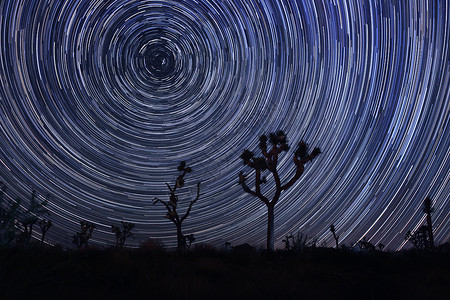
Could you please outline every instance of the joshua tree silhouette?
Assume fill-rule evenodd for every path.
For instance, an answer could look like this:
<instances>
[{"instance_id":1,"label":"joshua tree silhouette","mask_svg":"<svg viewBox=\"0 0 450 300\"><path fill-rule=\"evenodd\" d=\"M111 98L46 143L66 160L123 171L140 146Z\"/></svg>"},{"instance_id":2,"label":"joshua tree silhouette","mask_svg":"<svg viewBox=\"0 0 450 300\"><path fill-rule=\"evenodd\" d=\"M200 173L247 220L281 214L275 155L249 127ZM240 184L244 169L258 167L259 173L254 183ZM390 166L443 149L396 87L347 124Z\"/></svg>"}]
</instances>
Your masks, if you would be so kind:
<instances>
[{"instance_id":1,"label":"joshua tree silhouette","mask_svg":"<svg viewBox=\"0 0 450 300\"><path fill-rule=\"evenodd\" d=\"M314 238L310 239L309 240L307 235L300 232L298 232L295 236L292 234L286 235L284 240L283 238L282 242L286 245L284 250L290 251L292 250L297 252L302 251L308 248L308 247L315 248L316 246L316 239Z\"/></svg>"},{"instance_id":2,"label":"joshua tree silhouette","mask_svg":"<svg viewBox=\"0 0 450 300\"><path fill-rule=\"evenodd\" d=\"M21 211L20 206L22 201L19 197L11 204L3 204L4 199L4 195L6 191L6 185L2 182L0 182L0 245L9 246L14 242L21 242L23 247L29 245L33 231L33 227L40 218L42 220L38 223L42 230L41 222L45 221L46 223L41 240L43 241L45 234L51 226L51 222L42 218L43 215L48 215L49 213L47 208L45 207L48 203L51 194L47 195L45 200L40 202L36 191L32 190L29 207L25 211ZM19 234L19 228L23 226L23 232Z\"/></svg>"},{"instance_id":3,"label":"joshua tree silhouette","mask_svg":"<svg viewBox=\"0 0 450 300\"><path fill-rule=\"evenodd\" d=\"M119 226L111 225L111 231L115 234L116 240L115 249L119 249L123 248L125 242L128 237L133 237L133 233L130 231L136 226L134 225L136 224L127 222L121 221L122 225L122 230Z\"/></svg>"},{"instance_id":4,"label":"joshua tree silhouette","mask_svg":"<svg viewBox=\"0 0 450 300\"><path fill-rule=\"evenodd\" d=\"M81 232L77 232L73 237L73 243L78 247L76 248L80 248L84 245L86 249L88 245L88 240L91 238L93 230L95 229L95 224L87 222L88 221L82 221L80 222L81 228Z\"/></svg>"},{"instance_id":5,"label":"joshua tree silhouette","mask_svg":"<svg viewBox=\"0 0 450 300\"><path fill-rule=\"evenodd\" d=\"M34 189L31 195L30 205L26 211L22 214L20 218L20 222L24 230L22 234L22 241L26 246L30 243L32 232L33 227L39 219L39 215L48 214L48 210L45 206L48 204L50 196L48 193L45 200L40 203L37 199L37 193ZM16 202L21 202L19 198Z\"/></svg>"},{"instance_id":6,"label":"joshua tree silhouette","mask_svg":"<svg viewBox=\"0 0 450 300\"><path fill-rule=\"evenodd\" d=\"M170 197L169 201L165 201L155 197L153 204L161 203L167 208L167 213L165 217L174 223L177 229L177 253L182 254L186 250L187 246L187 241L193 242L193 234L185 237L182 232L182 222L188 217L193 205L197 202L200 196L200 183L197 183L197 194L195 199L191 201L187 210L185 214L181 218L177 211L178 196L176 194L177 188L180 188L184 186L184 176L188 173L192 172L192 169L190 167L186 167L186 162L182 161L178 167L178 171L183 173L177 177L172 188L167 182L166 184L170 192Z\"/></svg>"},{"instance_id":7,"label":"joshua tree silhouette","mask_svg":"<svg viewBox=\"0 0 450 300\"><path fill-rule=\"evenodd\" d=\"M246 149L240 156L244 163L255 171L255 188L253 191L246 183L246 175L241 171L239 174L239 184L241 184L245 192L250 194L258 198L267 206L268 212L267 241L267 250L274 251L274 208L280 197L282 191L289 189L302 176L304 169L304 164L312 160L321 153L320 149L316 148L309 154L308 146L303 140L299 143L293 157L293 161L296 167L295 175L286 183L282 185L277 169L278 159L281 152L287 152L289 148L285 133L282 130L275 133L270 133L269 137L262 135L259 140L259 148L262 153L263 157L255 157L253 152ZM268 169L272 174L275 181L275 192L271 200L261 192L261 184L266 183L266 177L262 177L262 173ZM267 141L269 140L272 146L268 151Z\"/></svg>"},{"instance_id":8,"label":"joshua tree silhouette","mask_svg":"<svg viewBox=\"0 0 450 300\"><path fill-rule=\"evenodd\" d=\"M412 243L415 249L422 251L425 250L429 250L430 248L430 239L428 235L429 231L426 225L422 225L414 232L408 231L406 234L405 239Z\"/></svg>"},{"instance_id":9,"label":"joshua tree silhouette","mask_svg":"<svg viewBox=\"0 0 450 300\"><path fill-rule=\"evenodd\" d=\"M335 240L336 245L336 249L339 249L339 244L338 242L339 236L336 235L334 224L333 223L330 227L330 232L332 233Z\"/></svg>"},{"instance_id":10,"label":"joshua tree silhouette","mask_svg":"<svg viewBox=\"0 0 450 300\"><path fill-rule=\"evenodd\" d=\"M430 248L433 249L434 247L434 240L432 223L431 214L432 213L434 212L434 208L432 208L432 201L431 199L427 197L424 201L423 204L423 208L422 206L423 211L426 215L429 244Z\"/></svg>"},{"instance_id":11,"label":"joshua tree silhouette","mask_svg":"<svg viewBox=\"0 0 450 300\"><path fill-rule=\"evenodd\" d=\"M421 250L427 250L434 249L434 240L432 222L431 215L434 211L434 208L432 206L432 200L427 197L424 201L422 206L422 210L426 215L427 225L423 225L418 228L415 232L408 231L405 236L405 239L411 242L416 249Z\"/></svg>"},{"instance_id":12,"label":"joshua tree silhouette","mask_svg":"<svg viewBox=\"0 0 450 300\"><path fill-rule=\"evenodd\" d=\"M7 189L6 184L0 181L0 245L5 246L11 246L16 237L19 214L19 210L20 200L13 203L4 203L4 195Z\"/></svg>"},{"instance_id":13,"label":"joshua tree silhouette","mask_svg":"<svg viewBox=\"0 0 450 300\"><path fill-rule=\"evenodd\" d=\"M41 244L43 244L45 239L45 235L52 225L52 224L51 220L43 219L41 219L38 223L38 224L40 228L42 233L41 238Z\"/></svg>"}]
</instances>

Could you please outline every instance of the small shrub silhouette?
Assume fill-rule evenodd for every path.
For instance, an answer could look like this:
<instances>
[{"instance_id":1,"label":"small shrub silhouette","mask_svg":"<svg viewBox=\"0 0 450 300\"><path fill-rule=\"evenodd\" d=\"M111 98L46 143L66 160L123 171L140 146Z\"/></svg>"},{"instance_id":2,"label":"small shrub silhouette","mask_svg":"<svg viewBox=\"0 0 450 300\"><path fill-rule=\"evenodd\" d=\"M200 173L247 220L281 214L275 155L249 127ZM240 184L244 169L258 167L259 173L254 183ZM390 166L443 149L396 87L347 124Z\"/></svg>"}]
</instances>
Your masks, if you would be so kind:
<instances>
[{"instance_id":1,"label":"small shrub silhouette","mask_svg":"<svg viewBox=\"0 0 450 300\"><path fill-rule=\"evenodd\" d=\"M166 251L166 247L163 242L157 239L155 239L149 238L149 239L142 243L141 242L140 249L144 251L156 252L160 252L162 253Z\"/></svg>"},{"instance_id":2,"label":"small shrub silhouette","mask_svg":"<svg viewBox=\"0 0 450 300\"><path fill-rule=\"evenodd\" d=\"M310 239L309 240L307 235L300 232L295 235L291 234L288 235L281 241L286 244L284 250L288 251L301 252L308 248L315 248L316 246L316 242L317 242L315 238Z\"/></svg>"},{"instance_id":3,"label":"small shrub silhouette","mask_svg":"<svg viewBox=\"0 0 450 300\"><path fill-rule=\"evenodd\" d=\"M376 249L376 247L366 238L368 237L363 237L357 244L360 248L361 250L370 251L375 251Z\"/></svg>"}]
</instances>

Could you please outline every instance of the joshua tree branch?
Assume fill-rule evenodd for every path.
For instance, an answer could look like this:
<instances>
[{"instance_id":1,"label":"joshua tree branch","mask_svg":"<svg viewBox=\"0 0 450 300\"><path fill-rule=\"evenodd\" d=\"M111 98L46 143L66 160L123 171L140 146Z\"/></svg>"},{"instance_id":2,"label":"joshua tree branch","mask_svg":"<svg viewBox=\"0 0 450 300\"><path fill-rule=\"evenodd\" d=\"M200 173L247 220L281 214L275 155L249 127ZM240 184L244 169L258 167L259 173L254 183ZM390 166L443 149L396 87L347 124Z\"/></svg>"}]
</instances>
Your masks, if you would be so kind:
<instances>
[{"instance_id":1,"label":"joshua tree branch","mask_svg":"<svg viewBox=\"0 0 450 300\"><path fill-rule=\"evenodd\" d=\"M280 147L276 146L275 145L271 151L272 153L272 158L275 165L276 167L278 160L278 158L279 154L284 150Z\"/></svg>"},{"instance_id":2,"label":"joshua tree branch","mask_svg":"<svg viewBox=\"0 0 450 300\"><path fill-rule=\"evenodd\" d=\"M260 189L261 181L261 170L259 169L255 169L256 172L255 177L255 190L254 195L258 197L261 200L267 205L269 205L269 202L267 198L263 195L262 194ZM244 189L245 191L245 188Z\"/></svg>"},{"instance_id":3,"label":"joshua tree branch","mask_svg":"<svg viewBox=\"0 0 450 300\"><path fill-rule=\"evenodd\" d=\"M245 192L246 192L254 196L258 197L258 195L255 191L251 190L245 182L246 181L241 181L240 183L242 186Z\"/></svg>"},{"instance_id":4,"label":"joshua tree branch","mask_svg":"<svg viewBox=\"0 0 450 300\"><path fill-rule=\"evenodd\" d=\"M197 183L197 193L196 198L192 201L191 202L188 208L188 209L184 215L181 219L180 222L183 222L188 216L192 208L193 204L194 204L198 201L200 194L200 183L201 182Z\"/></svg>"},{"instance_id":5,"label":"joshua tree branch","mask_svg":"<svg viewBox=\"0 0 450 300\"><path fill-rule=\"evenodd\" d=\"M261 152L266 159L270 160L270 154L268 153L266 148L260 148L261 150Z\"/></svg>"},{"instance_id":6,"label":"joshua tree branch","mask_svg":"<svg viewBox=\"0 0 450 300\"><path fill-rule=\"evenodd\" d=\"M267 205L269 205L269 201L268 200L260 191L258 192L251 190L246 183L246 179L242 172L240 172L239 175L239 184L241 184L245 192L257 197L261 200ZM258 183L258 179L260 183L260 178L257 177L256 180ZM255 184L256 186L256 183Z\"/></svg>"},{"instance_id":7,"label":"joshua tree branch","mask_svg":"<svg viewBox=\"0 0 450 300\"><path fill-rule=\"evenodd\" d=\"M274 177L276 185L276 189L277 191L280 190L281 192L282 188L281 185L281 181L278 173L276 169L276 167L273 171L272 169L271 171Z\"/></svg>"},{"instance_id":8,"label":"joshua tree branch","mask_svg":"<svg viewBox=\"0 0 450 300\"><path fill-rule=\"evenodd\" d=\"M174 187L172 191L172 189L170 190L174 193L176 190L178 186L179 181L183 179L186 174L186 170L181 171L183 172L182 174L178 176L174 184Z\"/></svg>"},{"instance_id":9,"label":"joshua tree branch","mask_svg":"<svg viewBox=\"0 0 450 300\"><path fill-rule=\"evenodd\" d=\"M169 189L171 191L169 192L174 192L174 191L167 182L166 185ZM160 199L159 201L161 201Z\"/></svg>"},{"instance_id":10,"label":"joshua tree branch","mask_svg":"<svg viewBox=\"0 0 450 300\"><path fill-rule=\"evenodd\" d=\"M153 201L153 205L158 204L156 203L160 202L165 206L168 211L168 212L172 212L172 210L168 204L168 203L162 200L157 197L155 197Z\"/></svg>"},{"instance_id":11,"label":"joshua tree branch","mask_svg":"<svg viewBox=\"0 0 450 300\"><path fill-rule=\"evenodd\" d=\"M290 188L302 175L304 171L304 164L312 159L311 155L308 155L307 157L301 160L299 160L295 155L293 159L296 166L296 171L294 175L286 184L281 187L282 190L286 190Z\"/></svg>"},{"instance_id":12,"label":"joshua tree branch","mask_svg":"<svg viewBox=\"0 0 450 300\"><path fill-rule=\"evenodd\" d=\"M249 161L247 161L246 164L250 167L254 169L255 169L255 164L253 162Z\"/></svg>"},{"instance_id":13,"label":"joshua tree branch","mask_svg":"<svg viewBox=\"0 0 450 300\"><path fill-rule=\"evenodd\" d=\"M260 187L261 181L261 170L259 169L255 169L256 173L255 171L255 189L256 195L260 195L261 193Z\"/></svg>"}]
</instances>

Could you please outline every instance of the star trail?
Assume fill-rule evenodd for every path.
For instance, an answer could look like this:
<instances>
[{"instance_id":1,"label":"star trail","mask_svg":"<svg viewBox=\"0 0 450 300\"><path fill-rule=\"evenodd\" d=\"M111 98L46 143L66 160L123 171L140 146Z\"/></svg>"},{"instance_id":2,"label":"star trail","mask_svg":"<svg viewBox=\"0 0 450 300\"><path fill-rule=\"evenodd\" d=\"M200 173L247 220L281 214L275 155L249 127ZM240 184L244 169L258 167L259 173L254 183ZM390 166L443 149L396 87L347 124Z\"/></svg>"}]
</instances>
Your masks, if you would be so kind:
<instances>
[{"instance_id":1,"label":"star trail","mask_svg":"<svg viewBox=\"0 0 450 300\"><path fill-rule=\"evenodd\" d=\"M180 161L187 161L194 171L186 176L186 186L179 190L180 210L184 211L195 196L197 182L201 182L201 196L183 225L184 234L193 233L197 241L219 246L225 243L263 245L266 237L266 208L261 201L244 192L238 184L238 172L245 169L239 156L244 149L257 150L258 136L282 129L293 149L281 155L278 171L285 182L295 170L292 160L294 146L303 138L312 147L320 147L323 153L306 167L302 178L281 197L275 209L275 246L281 248L284 235L300 232L316 238L319 244L333 246L334 241L328 227L333 223L342 242L349 246L365 236L374 244L383 243L390 251L407 247L404 237L407 230L416 230L426 219L420 208L426 196L433 200L435 241L439 244L450 239L450 19L449 1L289 1L283 0L125 1L7 0L0 3L0 180L7 184L9 200L20 196L26 204L34 188L43 200L47 192L52 195L48 208L53 225L47 235L50 242L71 246L71 237L79 228L79 221L84 220L97 224L90 243L111 246L115 240L109 226L123 221L136 223L135 239L126 242L135 246L151 237L159 239L169 246L176 245L176 233L162 206L152 206L152 199L170 197L165 182L173 184ZM268 176L267 191L271 192L272 177Z\"/></svg>"}]
</instances>

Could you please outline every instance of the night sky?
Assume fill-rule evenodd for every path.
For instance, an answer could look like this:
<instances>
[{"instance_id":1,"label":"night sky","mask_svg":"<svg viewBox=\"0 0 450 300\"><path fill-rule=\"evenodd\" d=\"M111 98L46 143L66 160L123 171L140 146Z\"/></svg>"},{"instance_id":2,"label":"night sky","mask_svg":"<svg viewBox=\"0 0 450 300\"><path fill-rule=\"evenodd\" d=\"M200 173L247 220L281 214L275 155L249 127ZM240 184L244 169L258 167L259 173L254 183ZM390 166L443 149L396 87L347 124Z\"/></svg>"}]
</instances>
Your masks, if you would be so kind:
<instances>
[{"instance_id":1,"label":"night sky","mask_svg":"<svg viewBox=\"0 0 450 300\"><path fill-rule=\"evenodd\" d=\"M391 251L411 246L404 241L405 231L417 229L426 219L420 208L423 200L430 197L436 210L433 216L436 243L444 243L450 239L450 9L448 1L288 1L284 0L120 1L7 0L0 3L0 180L8 185L7 199L21 197L26 207L32 190L36 188L42 201L48 192L53 195L48 206L53 226L47 234L49 242L71 246L72 236L78 230L81 219L97 225L90 243L94 245L113 245L114 237L109 226L124 221L136 223L135 238L126 244L136 246L150 237L161 239L168 247L176 244L176 228L165 216L165 207L151 204L155 196L167 201L169 194L165 182L174 183L179 162L184 160L193 168L179 194L181 214L195 196L197 182L201 181L201 196L182 226L185 234L193 233L197 241L219 246L226 242L264 245L266 237L266 207L260 200L245 193L238 183L238 171L247 171L239 157L245 148L258 153L258 136L282 129L286 132L291 150L280 157L279 172L285 182L295 170L292 159L295 146L302 138L312 147L320 147L323 153L305 166L305 172L298 182L283 194L275 208L275 247L281 247L285 235L300 232L317 238L318 244L335 245L328 226L333 223L342 242L351 245L365 236L375 245L381 242ZM268 175L267 194L274 191L274 179ZM249 176L248 184L253 185L253 177Z\"/></svg>"}]
</instances>

